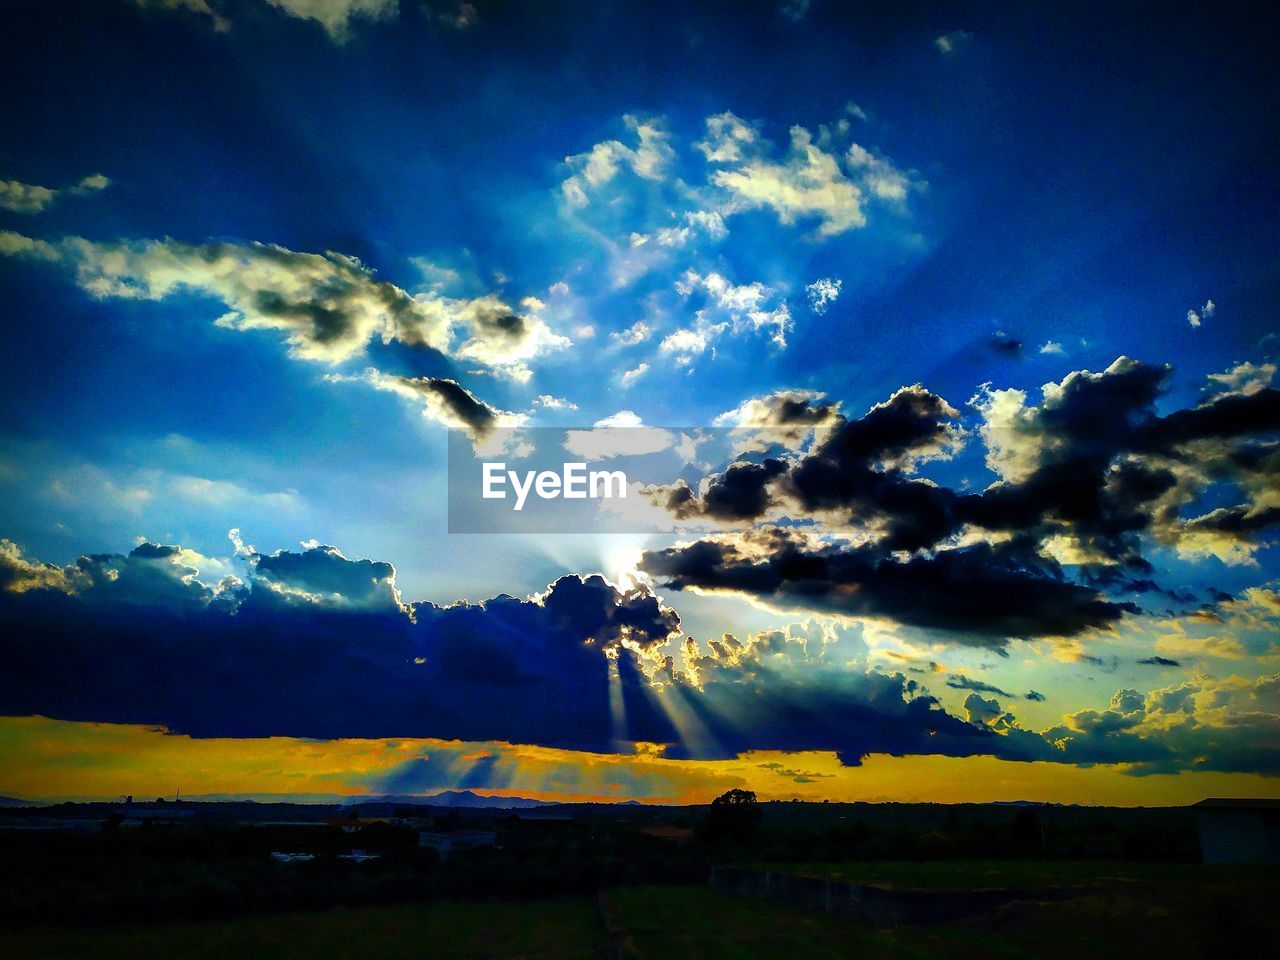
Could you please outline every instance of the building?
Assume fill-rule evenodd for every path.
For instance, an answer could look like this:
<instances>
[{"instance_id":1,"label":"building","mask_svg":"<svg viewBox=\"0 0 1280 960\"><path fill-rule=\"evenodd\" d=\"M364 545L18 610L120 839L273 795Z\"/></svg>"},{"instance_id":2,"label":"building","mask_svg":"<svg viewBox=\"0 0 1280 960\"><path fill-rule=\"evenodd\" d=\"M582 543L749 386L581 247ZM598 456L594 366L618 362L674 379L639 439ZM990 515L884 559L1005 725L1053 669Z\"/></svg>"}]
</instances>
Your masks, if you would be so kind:
<instances>
[{"instance_id":1,"label":"building","mask_svg":"<svg viewBox=\"0 0 1280 960\"><path fill-rule=\"evenodd\" d=\"M495 845L497 835L493 831L459 829L439 831L423 831L419 833L419 846L436 849L442 860L455 851Z\"/></svg>"},{"instance_id":2,"label":"building","mask_svg":"<svg viewBox=\"0 0 1280 960\"><path fill-rule=\"evenodd\" d=\"M1219 798L1210 798L1195 804L1203 863L1280 863L1280 800Z\"/></svg>"}]
</instances>

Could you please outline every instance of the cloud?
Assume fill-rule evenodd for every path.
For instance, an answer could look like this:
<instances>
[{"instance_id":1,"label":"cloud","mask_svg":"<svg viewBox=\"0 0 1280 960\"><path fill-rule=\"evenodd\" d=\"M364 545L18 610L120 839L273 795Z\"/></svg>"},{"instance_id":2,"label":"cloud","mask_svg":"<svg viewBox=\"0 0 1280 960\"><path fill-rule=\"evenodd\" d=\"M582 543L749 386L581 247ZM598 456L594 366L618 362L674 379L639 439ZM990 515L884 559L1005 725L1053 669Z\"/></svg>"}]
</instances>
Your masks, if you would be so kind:
<instances>
[{"instance_id":1,"label":"cloud","mask_svg":"<svg viewBox=\"0 0 1280 960\"><path fill-rule=\"evenodd\" d=\"M625 347L637 345L649 339L653 332L651 327L645 320L638 320L629 327L621 331L610 334L610 339L619 345Z\"/></svg>"},{"instance_id":2,"label":"cloud","mask_svg":"<svg viewBox=\"0 0 1280 960\"><path fill-rule=\"evenodd\" d=\"M293 17L317 22L334 42L343 43L350 38L353 25L357 22L376 22L395 18L399 12L399 0L266 0L270 5Z\"/></svg>"},{"instance_id":3,"label":"cloud","mask_svg":"<svg viewBox=\"0 0 1280 960\"><path fill-rule=\"evenodd\" d=\"M1156 655L1135 661L1140 665L1144 665L1168 667L1178 667L1182 665L1179 661Z\"/></svg>"},{"instance_id":4,"label":"cloud","mask_svg":"<svg viewBox=\"0 0 1280 960\"><path fill-rule=\"evenodd\" d=\"M988 345L992 351L1000 355L1015 358L1021 357L1024 345L1021 340L1011 336L1003 331L998 331L988 339Z\"/></svg>"},{"instance_id":5,"label":"cloud","mask_svg":"<svg viewBox=\"0 0 1280 960\"><path fill-rule=\"evenodd\" d=\"M566 399L544 394L536 397L534 401L535 405L545 409L556 410L565 410L576 411L578 408L577 404L571 402Z\"/></svg>"},{"instance_id":6,"label":"cloud","mask_svg":"<svg viewBox=\"0 0 1280 960\"><path fill-rule=\"evenodd\" d=\"M1012 699L1015 695L991 684L962 675L954 675L947 678L945 682L947 686L954 689L967 690L983 693L991 693Z\"/></svg>"},{"instance_id":7,"label":"cloud","mask_svg":"<svg viewBox=\"0 0 1280 960\"><path fill-rule=\"evenodd\" d=\"M1225 559L1247 558L1257 532L1278 521L1265 490L1278 467L1269 450L1252 439L1280 432L1280 391L1260 387L1248 395L1230 393L1160 417L1155 408L1171 370L1122 357L1102 372L1076 371L1057 383L1045 384L1043 404L1031 408L1023 391L983 389L971 402L985 420L979 432L987 444L986 464L1002 478L977 499L966 500L964 514L990 529L1037 531L1040 536L1065 535L1076 559L1142 564L1140 537L1145 533L1189 556L1211 552ZM1217 484L1244 490L1246 501L1196 517L1184 517L1181 510Z\"/></svg>"},{"instance_id":8,"label":"cloud","mask_svg":"<svg viewBox=\"0 0 1280 960\"><path fill-rule=\"evenodd\" d=\"M710 163L734 163L742 161L746 152L753 152L760 142L760 137L755 127L729 111L720 114L707 117L705 123L707 134L705 140L697 142L695 146Z\"/></svg>"},{"instance_id":9,"label":"cloud","mask_svg":"<svg viewBox=\"0 0 1280 960\"><path fill-rule=\"evenodd\" d=\"M1215 395L1234 394L1250 396L1268 388L1274 379L1278 368L1275 363L1264 363L1256 364L1246 361L1237 364L1223 373L1208 374L1208 380L1217 385Z\"/></svg>"},{"instance_id":10,"label":"cloud","mask_svg":"<svg viewBox=\"0 0 1280 960\"><path fill-rule=\"evenodd\" d=\"M1145 693L1130 689L1117 691L1106 710L1083 710L1066 716L1062 725L1042 731L1043 738L1054 745L1068 762L1126 763L1133 774L1171 773L1181 770L1247 771L1280 776L1280 739L1280 677L1268 676L1250 679L1232 676L1219 679L1201 676Z\"/></svg>"},{"instance_id":11,"label":"cloud","mask_svg":"<svg viewBox=\"0 0 1280 960\"><path fill-rule=\"evenodd\" d=\"M777 302L770 309L768 302L777 295L774 289L758 281L746 284L735 285L721 274L714 271L702 274L690 268L676 283L677 292L686 298L698 293L704 294L707 310L726 316L735 333L769 331L771 341L780 348L786 347L786 338L793 327L792 315L785 301ZM729 326L723 323L713 325L705 316L706 310L698 312L695 327L690 330L680 331L665 338L661 347L665 351L691 355L701 352Z\"/></svg>"},{"instance_id":12,"label":"cloud","mask_svg":"<svg viewBox=\"0 0 1280 960\"><path fill-rule=\"evenodd\" d=\"M394 393L421 404L423 416L451 428L464 430L477 449L481 449L497 428L520 427L527 419L526 415L500 410L480 400L454 380L438 377L409 377L387 374L369 368L361 377L328 376L330 380L366 381L378 389Z\"/></svg>"},{"instance_id":13,"label":"cloud","mask_svg":"<svg viewBox=\"0 0 1280 960\"><path fill-rule=\"evenodd\" d=\"M928 546L954 530L956 494L909 475L921 462L949 458L962 443L962 435L952 424L959 412L919 385L901 389L859 419L849 420L834 415L834 408L796 406L796 399L774 394L773 403L781 401L796 426L817 415L814 425L824 425L820 442L787 469L766 478L778 488L769 502L787 500L797 514L823 515L857 524L889 524L887 545L892 548ZM761 426L769 426L766 404L751 409L764 419Z\"/></svg>"},{"instance_id":14,"label":"cloud","mask_svg":"<svg viewBox=\"0 0 1280 960\"><path fill-rule=\"evenodd\" d=\"M646 426L638 415L629 410L621 410L596 422L591 430L571 430L567 432L564 446L567 451L586 460L603 460L625 455L634 456L659 452L673 447L677 441L676 435L666 430Z\"/></svg>"},{"instance_id":15,"label":"cloud","mask_svg":"<svg viewBox=\"0 0 1280 960\"><path fill-rule=\"evenodd\" d=\"M806 290L812 312L819 316L825 314L829 306L836 301L841 291L842 281L838 278L821 278L807 285Z\"/></svg>"},{"instance_id":16,"label":"cloud","mask_svg":"<svg viewBox=\"0 0 1280 960\"><path fill-rule=\"evenodd\" d=\"M711 346L728 328L728 323L711 323L700 310L692 326L679 329L665 336L659 344L660 352L670 355L677 363L688 365L698 356L706 352Z\"/></svg>"},{"instance_id":17,"label":"cloud","mask_svg":"<svg viewBox=\"0 0 1280 960\"><path fill-rule=\"evenodd\" d=\"M692 485L684 482L645 489L653 501L678 518L705 517L732 524L735 531L645 554L640 567L671 588L748 596L767 606L877 619L950 633L957 642L1001 648L1013 637L1070 636L1110 627L1139 610L1131 595L1156 589L1144 551L1166 542L1188 557L1204 551L1240 563L1280 521L1280 502L1274 495L1280 462L1273 438L1280 430L1280 393L1266 387L1247 395L1233 393L1160 417L1155 408L1170 370L1122 357L1100 374L1081 370L1045 387L1042 405L1028 407L1024 393L986 388L972 402L982 416L987 464L1002 478L980 493L951 489L912 474L923 462L951 457L967 437L955 408L919 385L903 389L856 420L842 418L807 450L758 463L737 463ZM1244 498L1240 504L1185 518L1180 510L1217 485ZM1198 642L1217 656L1239 656L1237 646ZM795 529L798 520L813 528L810 535Z\"/></svg>"},{"instance_id":18,"label":"cloud","mask_svg":"<svg viewBox=\"0 0 1280 960\"><path fill-rule=\"evenodd\" d=\"M981 697L978 693L971 693L964 699L963 706L967 719L970 723L986 727L1001 718L1004 714L998 701Z\"/></svg>"},{"instance_id":19,"label":"cloud","mask_svg":"<svg viewBox=\"0 0 1280 960\"><path fill-rule=\"evenodd\" d=\"M640 363L634 368L624 371L620 379L623 388L627 388L631 386L648 372L650 368L647 363Z\"/></svg>"},{"instance_id":20,"label":"cloud","mask_svg":"<svg viewBox=\"0 0 1280 960\"><path fill-rule=\"evenodd\" d=\"M1211 318L1216 311L1216 306L1213 300L1209 299L1199 310L1193 309L1188 310L1186 315L1187 321L1192 328L1199 328L1203 320Z\"/></svg>"},{"instance_id":21,"label":"cloud","mask_svg":"<svg viewBox=\"0 0 1280 960\"><path fill-rule=\"evenodd\" d=\"M0 590L19 594L38 589L53 590L69 593L74 591L74 580L61 568L54 565L27 559L15 543L7 539L0 539Z\"/></svg>"},{"instance_id":22,"label":"cloud","mask_svg":"<svg viewBox=\"0 0 1280 960\"><path fill-rule=\"evenodd\" d=\"M801 219L817 219L816 235L820 238L828 238L866 225L862 191L842 171L836 158L813 143L811 134L804 127L794 126L791 130L791 148L780 163L760 157L746 160L735 168L718 170L711 175L711 182L729 192L745 208L767 208L772 210L783 224L790 225ZM734 141L730 147L718 147L713 153L732 156L740 141Z\"/></svg>"},{"instance_id":23,"label":"cloud","mask_svg":"<svg viewBox=\"0 0 1280 960\"><path fill-rule=\"evenodd\" d=\"M72 236L45 247L73 271L80 286L94 297L158 301L182 291L200 292L221 301L228 310L216 321L218 325L237 330L270 330L282 333L294 356L334 364L361 354L373 338L428 348L502 369L567 344L535 316L518 314L494 295L459 301L429 293L414 295L379 278L358 259L331 251L324 254L302 253L271 244L218 242L189 244L173 240L97 243ZM40 256L6 241L0 252Z\"/></svg>"},{"instance_id":24,"label":"cloud","mask_svg":"<svg viewBox=\"0 0 1280 960\"><path fill-rule=\"evenodd\" d=\"M461 31L468 29L476 25L479 21L478 11L473 4L466 2L460 2L455 5L446 7L437 11L436 16L438 21L456 30Z\"/></svg>"},{"instance_id":25,"label":"cloud","mask_svg":"<svg viewBox=\"0 0 1280 960\"><path fill-rule=\"evenodd\" d=\"M102 174L98 173L87 176L71 187L56 189L9 180L0 180L0 209L23 214L37 214L42 212L63 195L81 196L101 191L110 185L110 180Z\"/></svg>"},{"instance_id":26,"label":"cloud","mask_svg":"<svg viewBox=\"0 0 1280 960\"><path fill-rule=\"evenodd\" d=\"M709 183L725 193L717 210L726 217L746 210L770 209L785 226L801 221L818 221L813 237L823 240L866 225L868 204L874 202L905 214L909 196L927 186L912 173L899 168L891 159L847 140L850 124L846 117L832 126L820 126L817 141L807 128L797 125L790 129L790 149L780 158L774 158L772 145L760 135L757 126L727 112L706 118L707 138L695 145L714 168L709 175Z\"/></svg>"},{"instance_id":27,"label":"cloud","mask_svg":"<svg viewBox=\"0 0 1280 960\"><path fill-rule=\"evenodd\" d=\"M815 428L833 427L843 422L839 412L840 402L827 402L821 392L783 389L760 397L750 398L735 408L717 416L714 425L748 428L786 429L799 427L810 431Z\"/></svg>"},{"instance_id":28,"label":"cloud","mask_svg":"<svg viewBox=\"0 0 1280 960\"><path fill-rule=\"evenodd\" d=\"M655 181L664 177L674 156L669 137L660 120L628 114L622 117L626 128L635 138L636 144L633 148L617 140L607 140L596 144L588 151L567 157L565 162L572 172L561 184L562 195L571 208L586 207L600 189L611 182L622 170L628 170L641 179Z\"/></svg>"},{"instance_id":29,"label":"cloud","mask_svg":"<svg viewBox=\"0 0 1280 960\"><path fill-rule=\"evenodd\" d=\"M387 21L399 17L399 0L265 0L266 4L292 18L314 22L320 26L332 41L341 44L350 40L355 24ZM222 3L217 0L134 0L141 8L170 11L183 10L203 16L216 31L223 32L231 29L232 23L221 11ZM449 12L439 14L441 21L461 30L475 21L475 9L470 3L462 3Z\"/></svg>"},{"instance_id":30,"label":"cloud","mask_svg":"<svg viewBox=\"0 0 1280 960\"><path fill-rule=\"evenodd\" d=\"M824 432L843 423L839 402L827 401L822 394L815 391L784 389L760 397L750 398L736 407L717 416L713 422L715 426L741 429L745 433L737 441L738 452L763 451L776 443L790 450L801 450L818 432Z\"/></svg>"},{"instance_id":31,"label":"cloud","mask_svg":"<svg viewBox=\"0 0 1280 960\"><path fill-rule=\"evenodd\" d=\"M526 300L526 313L517 312L494 295L455 300L430 292L414 294L379 278L359 260L333 251L323 254L302 253L269 244L217 242L195 245L173 240L96 243L75 236L53 244L7 232L0 233L0 254L61 263L74 271L78 285L93 297L159 301L183 292L197 292L220 301L227 309L214 323L233 330L269 330L282 336L293 357L334 366L362 356L371 342L396 343L482 364L488 371L523 382L531 376L528 362L570 343L539 318L540 304ZM465 425L478 436L488 424L513 425L518 417L487 406L454 381L436 377L418 381L374 371L366 377L373 385L426 399L429 416L451 425ZM354 379L339 375L328 378L338 381Z\"/></svg>"},{"instance_id":32,"label":"cloud","mask_svg":"<svg viewBox=\"0 0 1280 960\"><path fill-rule=\"evenodd\" d=\"M1066 580L1057 565L1015 544L980 544L902 559L874 545L824 544L779 527L760 532L710 538L643 554L639 567L671 590L687 589L752 597L774 607L889 621L950 634L954 642L1002 650L1010 637L1067 636L1113 624L1134 606L1111 602L1092 589Z\"/></svg>"},{"instance_id":33,"label":"cloud","mask_svg":"<svg viewBox=\"0 0 1280 960\"><path fill-rule=\"evenodd\" d=\"M810 9L812 0L782 0L777 7L779 14L784 18L793 22L797 23L805 19Z\"/></svg>"},{"instance_id":34,"label":"cloud","mask_svg":"<svg viewBox=\"0 0 1280 960\"><path fill-rule=\"evenodd\" d=\"M0 255L23 258L36 261L57 262L61 257L61 252L57 247L43 240L32 238L12 231L0 230Z\"/></svg>"},{"instance_id":35,"label":"cloud","mask_svg":"<svg viewBox=\"0 0 1280 960\"><path fill-rule=\"evenodd\" d=\"M1064 348L1060 342L1049 340L1042 344L1038 349L1038 353L1042 355L1059 356L1065 356L1066 352Z\"/></svg>"},{"instance_id":36,"label":"cloud","mask_svg":"<svg viewBox=\"0 0 1280 960\"><path fill-rule=\"evenodd\" d=\"M242 576L210 585L202 577L209 560L178 547L144 543L127 555L86 556L64 571L71 593L60 584L15 591L12 581L0 595L5 621L27 631L31 640L9 656L0 690L4 712L123 722L159 723L198 736L404 736L415 730L438 730L445 739L510 739L576 748L615 749L609 687L618 689L639 734L660 742L675 739L669 724L646 705L641 660L679 628L679 618L646 591L621 591L599 577L562 577L543 593L523 600L502 596L483 604L404 604L395 585L395 568L384 562L349 559L331 545L248 556L241 560ZM498 697L505 703L502 711L475 710L476 705Z\"/></svg>"},{"instance_id":37,"label":"cloud","mask_svg":"<svg viewBox=\"0 0 1280 960\"><path fill-rule=\"evenodd\" d=\"M932 43L943 57L953 54L969 42L972 38L972 34L963 30L957 30L937 35Z\"/></svg>"},{"instance_id":38,"label":"cloud","mask_svg":"<svg viewBox=\"0 0 1280 960\"><path fill-rule=\"evenodd\" d=\"M231 24L221 13L206 0L133 0L142 9L151 9L171 11L182 10L199 15L208 19L209 25L219 32L223 32L229 29Z\"/></svg>"},{"instance_id":39,"label":"cloud","mask_svg":"<svg viewBox=\"0 0 1280 960\"><path fill-rule=\"evenodd\" d=\"M1280 710L1280 678L1198 677L1152 691L1121 688L1102 709L1080 709L1040 733L1023 728L1014 714L970 685L962 719L947 712L917 681L869 667L861 629L813 620L740 638L728 633L704 646L681 634L678 614L643 586L624 591L598 576L568 575L530 597L499 596L483 603L409 603L400 595L391 563L349 558L333 546L314 544L264 555L235 540L237 556L219 561L182 547L144 542L127 554L88 555L61 569L29 559L9 543L0 548L0 614L14 635L0 679L0 714L160 726L193 737L436 738L443 740L500 741L606 753L630 752L635 741L662 745L667 758L717 759L757 750L830 750L850 765L873 753L972 756L1079 764L1116 763L1137 774L1189 769L1280 773L1276 718ZM475 707L501 701L502 711Z\"/></svg>"}]
</instances>

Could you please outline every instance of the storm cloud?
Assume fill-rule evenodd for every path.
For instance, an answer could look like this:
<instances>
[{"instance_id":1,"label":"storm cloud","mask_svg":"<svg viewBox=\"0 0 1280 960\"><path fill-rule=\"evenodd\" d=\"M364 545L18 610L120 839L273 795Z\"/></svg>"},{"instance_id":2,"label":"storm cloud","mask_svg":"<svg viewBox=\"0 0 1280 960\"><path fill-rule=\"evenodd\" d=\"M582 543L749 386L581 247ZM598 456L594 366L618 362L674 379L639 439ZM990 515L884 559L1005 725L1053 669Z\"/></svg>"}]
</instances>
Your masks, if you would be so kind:
<instances>
[{"instance_id":1,"label":"storm cloud","mask_svg":"<svg viewBox=\"0 0 1280 960\"><path fill-rule=\"evenodd\" d=\"M807 449L767 460L744 459L708 476L696 490L684 482L648 490L653 500L678 518L707 517L735 526L733 531L646 554L641 566L665 586L749 596L775 606L890 620L958 635L966 642L1001 647L1008 637L1067 636L1110 625L1139 608L1125 596L1159 590L1147 553L1158 543L1189 556L1211 553L1229 562L1244 562L1280 520L1272 492L1280 472L1280 392L1250 379L1246 390L1223 392L1198 405L1160 416L1156 405L1166 389L1171 370L1122 357L1101 372L1078 371L1044 387L1042 404L1031 407L1024 392L983 387L970 403L983 419L976 431L966 430L958 410L919 384L901 389L857 419L837 418ZM923 463L952 458L976 432L985 447L985 462L997 479L982 491L948 487L919 475ZM1242 499L1197 515L1189 512L1211 490ZM738 409L768 411L779 405L764 397ZM805 394L801 412L818 408L819 399ZM814 538L795 531L808 524L822 535Z\"/></svg>"}]
</instances>

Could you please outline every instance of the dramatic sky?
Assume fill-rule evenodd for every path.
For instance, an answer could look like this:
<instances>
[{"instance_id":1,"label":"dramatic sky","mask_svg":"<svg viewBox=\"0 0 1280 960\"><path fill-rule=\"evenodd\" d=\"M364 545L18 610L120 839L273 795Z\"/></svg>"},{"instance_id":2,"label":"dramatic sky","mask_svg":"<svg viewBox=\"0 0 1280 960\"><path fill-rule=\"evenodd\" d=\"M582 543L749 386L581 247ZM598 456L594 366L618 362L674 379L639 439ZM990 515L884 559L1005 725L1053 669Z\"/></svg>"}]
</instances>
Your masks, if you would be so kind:
<instances>
[{"instance_id":1,"label":"dramatic sky","mask_svg":"<svg viewBox=\"0 0 1280 960\"><path fill-rule=\"evenodd\" d=\"M6 5L0 48L5 109L0 131L0 794L20 796L416 794L456 788L531 796L690 801L744 785L769 798L1187 803L1209 795L1280 796L1280 84L1275 29L1226 3L1153 11L1135 4L844 4L833 0L518 4L472 0L24 0ZM647 506L683 527L673 534L448 534L446 459L450 427L479 447L512 430L600 425L666 427L692 450L680 481L646 490ZM774 427L784 441L719 460L698 458L699 428Z\"/></svg>"}]
</instances>

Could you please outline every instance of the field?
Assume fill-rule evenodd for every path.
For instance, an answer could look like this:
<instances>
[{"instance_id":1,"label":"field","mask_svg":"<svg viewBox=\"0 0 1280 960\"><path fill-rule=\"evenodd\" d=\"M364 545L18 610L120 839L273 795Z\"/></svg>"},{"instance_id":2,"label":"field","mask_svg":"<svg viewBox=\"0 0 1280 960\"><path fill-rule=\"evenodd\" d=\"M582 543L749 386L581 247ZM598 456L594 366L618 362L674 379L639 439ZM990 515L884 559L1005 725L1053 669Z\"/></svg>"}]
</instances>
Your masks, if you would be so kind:
<instances>
[{"instance_id":1,"label":"field","mask_svg":"<svg viewBox=\"0 0 1280 960\"><path fill-rule=\"evenodd\" d=\"M762 868L809 877L826 878L897 890L957 891L964 890L1027 890L1072 887L1131 887L1137 885L1178 886L1193 885L1199 887L1276 882L1277 870L1264 866L1145 863L1102 861L959 861L816 863L764 864Z\"/></svg>"},{"instance_id":2,"label":"field","mask_svg":"<svg viewBox=\"0 0 1280 960\"><path fill-rule=\"evenodd\" d=\"M309 960L353 960L364 957L392 960L415 958L547 958L551 960L598 960L604 932L595 902L584 898L520 903L443 903L427 905L376 907L244 917L226 921L60 931L33 931L0 936L0 955L10 960L189 960L265 960L269 958L305 958Z\"/></svg>"},{"instance_id":3,"label":"field","mask_svg":"<svg viewBox=\"0 0 1280 960\"><path fill-rule=\"evenodd\" d=\"M1064 901L1021 901L980 919L936 926L887 929L766 902L718 894L703 886L644 886L616 888L600 896L537 901L451 902L239 917L228 921L0 934L0 955L12 960L58 957L62 960L199 960L303 957L309 960L432 958L443 960L580 960L623 957L633 960L816 960L920 958L991 960L995 958L1125 958L1155 954L1166 960L1224 954L1234 948L1264 954L1280 943L1280 928L1272 910L1278 890L1276 870L1179 866L964 862L800 866L798 871L895 883L909 888L976 889L1002 883L1024 889L1066 883L1082 884L1080 895Z\"/></svg>"}]
</instances>

